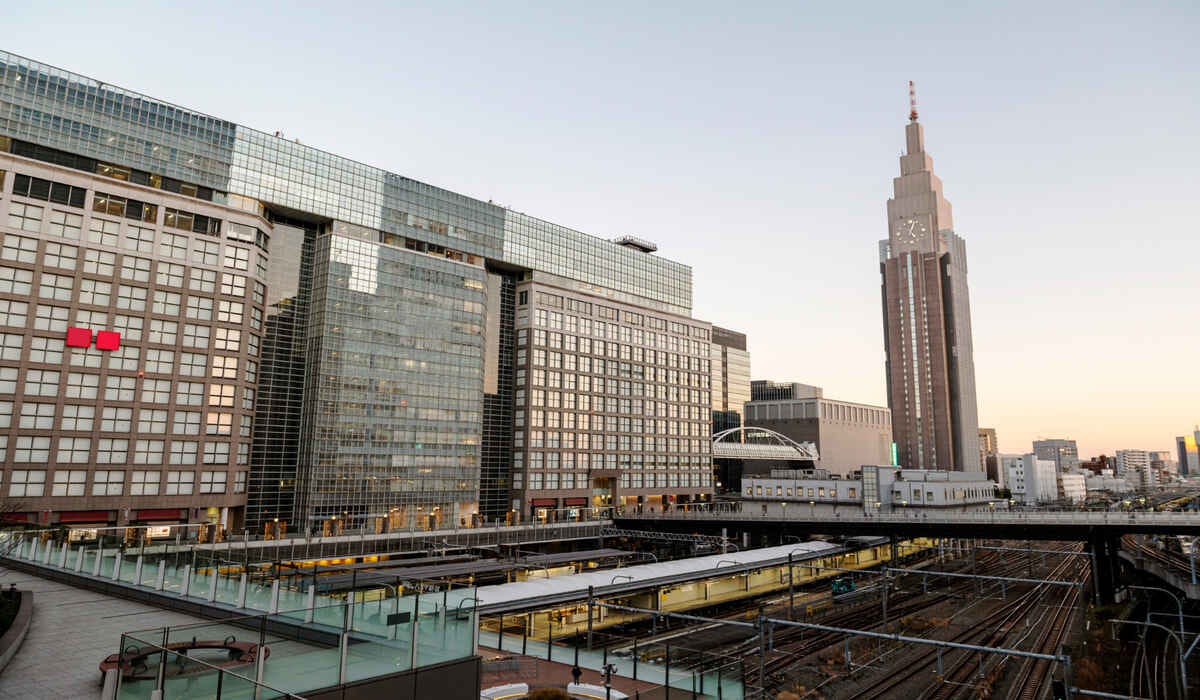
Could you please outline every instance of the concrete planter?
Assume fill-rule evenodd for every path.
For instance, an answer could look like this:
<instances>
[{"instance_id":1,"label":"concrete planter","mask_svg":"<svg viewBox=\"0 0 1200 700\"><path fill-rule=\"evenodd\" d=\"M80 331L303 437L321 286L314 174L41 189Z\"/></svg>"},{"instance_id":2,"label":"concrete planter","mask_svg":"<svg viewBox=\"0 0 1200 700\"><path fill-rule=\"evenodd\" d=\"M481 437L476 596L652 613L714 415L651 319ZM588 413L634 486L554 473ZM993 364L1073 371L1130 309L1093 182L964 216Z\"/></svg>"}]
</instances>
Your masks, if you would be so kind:
<instances>
[{"instance_id":1,"label":"concrete planter","mask_svg":"<svg viewBox=\"0 0 1200 700\"><path fill-rule=\"evenodd\" d=\"M18 611L10 627L0 638L0 674L4 669L10 660L15 656L31 625L33 613L33 593L29 591L19 591L19 606Z\"/></svg>"}]
</instances>

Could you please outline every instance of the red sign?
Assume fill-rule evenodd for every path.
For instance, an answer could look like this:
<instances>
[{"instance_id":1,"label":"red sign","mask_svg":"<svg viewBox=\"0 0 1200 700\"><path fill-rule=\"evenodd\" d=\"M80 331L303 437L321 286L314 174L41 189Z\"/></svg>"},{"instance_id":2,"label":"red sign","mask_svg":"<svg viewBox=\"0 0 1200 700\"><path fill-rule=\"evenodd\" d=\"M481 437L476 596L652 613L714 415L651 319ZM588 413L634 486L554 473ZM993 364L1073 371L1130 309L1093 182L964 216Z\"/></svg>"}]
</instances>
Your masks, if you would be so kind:
<instances>
[{"instance_id":1,"label":"red sign","mask_svg":"<svg viewBox=\"0 0 1200 700\"><path fill-rule=\"evenodd\" d=\"M139 520L179 520L186 517L186 513L182 513L181 509L142 509L135 511L135 515L134 519Z\"/></svg>"},{"instance_id":2,"label":"red sign","mask_svg":"<svg viewBox=\"0 0 1200 700\"><path fill-rule=\"evenodd\" d=\"M89 329L78 327L68 327L66 337L66 346L71 347L90 347L92 340L92 334Z\"/></svg>"},{"instance_id":3,"label":"red sign","mask_svg":"<svg viewBox=\"0 0 1200 700\"><path fill-rule=\"evenodd\" d=\"M101 510L97 511L64 511L59 514L59 522L64 523L107 523L111 518L111 511Z\"/></svg>"},{"instance_id":4,"label":"red sign","mask_svg":"<svg viewBox=\"0 0 1200 700\"><path fill-rule=\"evenodd\" d=\"M96 348L102 350L117 350L120 346L120 333L113 331L99 331L96 335Z\"/></svg>"}]
</instances>

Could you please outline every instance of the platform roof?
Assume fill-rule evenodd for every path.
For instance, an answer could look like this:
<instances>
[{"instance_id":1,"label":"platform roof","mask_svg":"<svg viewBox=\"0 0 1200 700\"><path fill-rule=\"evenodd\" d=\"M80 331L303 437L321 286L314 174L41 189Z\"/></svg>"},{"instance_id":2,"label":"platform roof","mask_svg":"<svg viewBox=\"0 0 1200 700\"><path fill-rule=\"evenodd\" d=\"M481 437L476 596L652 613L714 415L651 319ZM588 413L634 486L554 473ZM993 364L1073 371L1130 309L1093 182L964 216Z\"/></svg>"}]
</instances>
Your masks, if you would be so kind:
<instances>
[{"instance_id":1,"label":"platform roof","mask_svg":"<svg viewBox=\"0 0 1200 700\"><path fill-rule=\"evenodd\" d=\"M790 552L796 562L841 550L841 546L822 541L812 541L789 545L640 565L504 584L478 587L475 591L480 611L485 614L511 610L525 609L585 598L590 587L598 594L609 595L636 591L660 585L707 579L719 575L735 574L786 563Z\"/></svg>"},{"instance_id":2,"label":"platform roof","mask_svg":"<svg viewBox=\"0 0 1200 700\"><path fill-rule=\"evenodd\" d=\"M625 558L639 556L640 553L631 551L609 548L600 549L536 555L522 557L518 562L542 566L549 566L564 563L602 559Z\"/></svg>"}]
</instances>

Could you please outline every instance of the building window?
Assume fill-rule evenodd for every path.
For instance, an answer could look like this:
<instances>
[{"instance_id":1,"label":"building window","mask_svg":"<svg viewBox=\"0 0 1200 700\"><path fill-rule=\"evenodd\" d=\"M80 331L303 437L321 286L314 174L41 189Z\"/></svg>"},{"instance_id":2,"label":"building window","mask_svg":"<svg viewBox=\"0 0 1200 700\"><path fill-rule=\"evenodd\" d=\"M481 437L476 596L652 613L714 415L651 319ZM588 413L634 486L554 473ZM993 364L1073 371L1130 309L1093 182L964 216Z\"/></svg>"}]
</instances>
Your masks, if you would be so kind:
<instances>
[{"instance_id":1,"label":"building window","mask_svg":"<svg viewBox=\"0 0 1200 700\"><path fill-rule=\"evenodd\" d=\"M193 243L191 258L193 263L211 266L218 266L220 261L219 257L220 247L218 243L213 241L207 241L196 239Z\"/></svg>"},{"instance_id":2,"label":"building window","mask_svg":"<svg viewBox=\"0 0 1200 700\"><path fill-rule=\"evenodd\" d=\"M116 401L131 402L135 400L136 377L111 376L106 377L106 387L104 397L106 401Z\"/></svg>"},{"instance_id":3,"label":"building window","mask_svg":"<svg viewBox=\"0 0 1200 700\"><path fill-rule=\"evenodd\" d=\"M164 441L160 440L136 440L135 447L134 464L161 464L163 460L163 455Z\"/></svg>"},{"instance_id":4,"label":"building window","mask_svg":"<svg viewBox=\"0 0 1200 700\"><path fill-rule=\"evenodd\" d=\"M159 262L157 268L155 280L158 285L162 286L179 287L183 287L184 281L185 267L177 264Z\"/></svg>"},{"instance_id":5,"label":"building window","mask_svg":"<svg viewBox=\"0 0 1200 700\"><path fill-rule=\"evenodd\" d=\"M190 287L193 291L197 291L205 293L213 293L216 288L217 272L200 268L192 268L190 278Z\"/></svg>"},{"instance_id":6,"label":"building window","mask_svg":"<svg viewBox=\"0 0 1200 700\"><path fill-rule=\"evenodd\" d=\"M44 211L43 207L14 202L10 203L8 223L9 227L20 230L34 232L39 231ZM7 239L12 236L7 236L5 242L5 258L10 260L7 256Z\"/></svg>"},{"instance_id":7,"label":"building window","mask_svg":"<svg viewBox=\"0 0 1200 700\"><path fill-rule=\"evenodd\" d=\"M158 494L161 476L160 472L156 471L132 471L130 495L137 496L153 496Z\"/></svg>"},{"instance_id":8,"label":"building window","mask_svg":"<svg viewBox=\"0 0 1200 700\"><path fill-rule=\"evenodd\" d=\"M111 292L112 286L110 282L106 282L86 278L80 281L79 303L100 306L109 306L111 299Z\"/></svg>"},{"instance_id":9,"label":"building window","mask_svg":"<svg viewBox=\"0 0 1200 700\"><path fill-rule=\"evenodd\" d=\"M165 434L167 426L167 410L163 409L142 409L139 411L138 426L138 432L142 433L161 434Z\"/></svg>"},{"instance_id":10,"label":"building window","mask_svg":"<svg viewBox=\"0 0 1200 700\"><path fill-rule=\"evenodd\" d=\"M117 308L123 310L127 310L139 312L145 311L146 307L147 293L147 289L140 287L134 287L126 285L119 285L118 292ZM132 279L132 277L127 275L125 279Z\"/></svg>"},{"instance_id":11,"label":"building window","mask_svg":"<svg viewBox=\"0 0 1200 700\"><path fill-rule=\"evenodd\" d=\"M248 271L250 250L232 246L227 246L225 253L225 267L243 271Z\"/></svg>"},{"instance_id":12,"label":"building window","mask_svg":"<svg viewBox=\"0 0 1200 700\"><path fill-rule=\"evenodd\" d=\"M55 470L51 496L85 496L87 470Z\"/></svg>"},{"instance_id":13,"label":"building window","mask_svg":"<svg viewBox=\"0 0 1200 700\"><path fill-rule=\"evenodd\" d=\"M71 301L74 289L74 278L68 275L57 275L44 272L41 276L38 293L40 297L48 300Z\"/></svg>"},{"instance_id":14,"label":"building window","mask_svg":"<svg viewBox=\"0 0 1200 700\"><path fill-rule=\"evenodd\" d=\"M200 494L224 494L226 491L226 480L227 474L223 471L205 471L201 473Z\"/></svg>"},{"instance_id":15,"label":"building window","mask_svg":"<svg viewBox=\"0 0 1200 700\"><path fill-rule=\"evenodd\" d=\"M27 296L31 293L33 275L33 271L0 266L0 292L5 292L23 296Z\"/></svg>"},{"instance_id":16,"label":"building window","mask_svg":"<svg viewBox=\"0 0 1200 700\"><path fill-rule=\"evenodd\" d=\"M214 328L214 349L219 351L238 352L240 348L240 343L241 331L235 329L223 328Z\"/></svg>"},{"instance_id":17,"label":"building window","mask_svg":"<svg viewBox=\"0 0 1200 700\"><path fill-rule=\"evenodd\" d=\"M156 344L170 345L175 346L177 339L177 333L178 325L175 321L171 321L160 319L151 319L147 341Z\"/></svg>"},{"instance_id":18,"label":"building window","mask_svg":"<svg viewBox=\"0 0 1200 700\"><path fill-rule=\"evenodd\" d=\"M65 405L61 426L61 430L72 431L92 431L94 423L95 406L73 405Z\"/></svg>"},{"instance_id":19,"label":"building window","mask_svg":"<svg viewBox=\"0 0 1200 700\"><path fill-rule=\"evenodd\" d=\"M78 241L83 232L83 217L78 214L72 214L62 211L50 211L50 219L49 232L53 235Z\"/></svg>"},{"instance_id":20,"label":"building window","mask_svg":"<svg viewBox=\"0 0 1200 700\"><path fill-rule=\"evenodd\" d=\"M39 497L44 495L46 470L13 470L8 495L12 497Z\"/></svg>"},{"instance_id":21,"label":"building window","mask_svg":"<svg viewBox=\"0 0 1200 700\"><path fill-rule=\"evenodd\" d=\"M233 415L229 413L215 412L208 412L206 417L205 426L205 433L208 435L230 435L232 431ZM206 452L208 447L206 443Z\"/></svg>"},{"instance_id":22,"label":"building window","mask_svg":"<svg viewBox=\"0 0 1200 700\"><path fill-rule=\"evenodd\" d=\"M50 331L56 333L65 333L68 325L69 309L65 307L59 307L39 304L36 309L33 326L35 330Z\"/></svg>"},{"instance_id":23,"label":"building window","mask_svg":"<svg viewBox=\"0 0 1200 700\"><path fill-rule=\"evenodd\" d=\"M124 476L124 471L101 470L94 472L92 494L94 496L106 496L121 495L123 490Z\"/></svg>"},{"instance_id":24,"label":"building window","mask_svg":"<svg viewBox=\"0 0 1200 700\"><path fill-rule=\"evenodd\" d=\"M96 458L96 464L122 464L127 461L128 447L128 439L115 439L103 438L99 440Z\"/></svg>"},{"instance_id":25,"label":"building window","mask_svg":"<svg viewBox=\"0 0 1200 700\"><path fill-rule=\"evenodd\" d=\"M64 338L33 337L31 341L30 354L29 358L31 362L57 365L62 363L65 346Z\"/></svg>"},{"instance_id":26,"label":"building window","mask_svg":"<svg viewBox=\"0 0 1200 700\"><path fill-rule=\"evenodd\" d=\"M225 273L222 275L221 290L221 294L239 298L243 298L246 293L246 286L247 278L241 275Z\"/></svg>"},{"instance_id":27,"label":"building window","mask_svg":"<svg viewBox=\"0 0 1200 700\"><path fill-rule=\"evenodd\" d=\"M185 406L201 406L203 397L203 383L189 382L179 382L177 389L176 400L177 404Z\"/></svg>"},{"instance_id":28,"label":"building window","mask_svg":"<svg viewBox=\"0 0 1200 700\"><path fill-rule=\"evenodd\" d=\"M169 350L157 349L147 349L144 367L144 371L148 373L161 374L172 374L174 361L174 352Z\"/></svg>"},{"instance_id":29,"label":"building window","mask_svg":"<svg viewBox=\"0 0 1200 700\"><path fill-rule=\"evenodd\" d=\"M243 323L244 313L244 304L240 302L227 301L223 300L219 302L217 320L224 323L239 324ZM211 299L210 301L210 312L211 310Z\"/></svg>"},{"instance_id":30,"label":"building window","mask_svg":"<svg viewBox=\"0 0 1200 700\"><path fill-rule=\"evenodd\" d=\"M203 354L187 353L181 353L179 374L183 376L204 377L207 370L207 356Z\"/></svg>"},{"instance_id":31,"label":"building window","mask_svg":"<svg viewBox=\"0 0 1200 700\"><path fill-rule=\"evenodd\" d=\"M177 293L156 290L153 297L152 310L153 313L175 317L179 316L180 310L181 295Z\"/></svg>"},{"instance_id":32,"label":"building window","mask_svg":"<svg viewBox=\"0 0 1200 700\"><path fill-rule=\"evenodd\" d=\"M174 421L172 431L177 434L194 435L200 434L200 426L201 416L200 412L194 411L176 411L174 415Z\"/></svg>"},{"instance_id":33,"label":"building window","mask_svg":"<svg viewBox=\"0 0 1200 700\"><path fill-rule=\"evenodd\" d=\"M128 225L125 239L124 248L131 251L148 254L153 252L154 246L154 230L132 225Z\"/></svg>"},{"instance_id":34,"label":"building window","mask_svg":"<svg viewBox=\"0 0 1200 700\"><path fill-rule=\"evenodd\" d=\"M171 380L161 379L144 379L142 386L141 401L147 403L166 403L170 401Z\"/></svg>"},{"instance_id":35,"label":"building window","mask_svg":"<svg viewBox=\"0 0 1200 700\"><path fill-rule=\"evenodd\" d=\"M16 448L13 452L13 462L38 462L45 463L50 461L50 437L34 437L27 435L17 435Z\"/></svg>"},{"instance_id":36,"label":"building window","mask_svg":"<svg viewBox=\"0 0 1200 700\"><path fill-rule=\"evenodd\" d=\"M216 384L209 385L209 396L208 405L215 407L224 407L233 408L235 400L236 385Z\"/></svg>"},{"instance_id":37,"label":"building window","mask_svg":"<svg viewBox=\"0 0 1200 700\"><path fill-rule=\"evenodd\" d=\"M119 349L108 353L109 359L108 365L110 370L129 371L136 371L138 368L138 363L140 352L138 346L128 345L122 345Z\"/></svg>"},{"instance_id":38,"label":"building window","mask_svg":"<svg viewBox=\"0 0 1200 700\"><path fill-rule=\"evenodd\" d=\"M215 378L237 379L237 372L238 358L227 356L214 356L211 376Z\"/></svg>"},{"instance_id":39,"label":"building window","mask_svg":"<svg viewBox=\"0 0 1200 700\"><path fill-rule=\"evenodd\" d=\"M187 301L186 314L188 318L195 320L208 321L212 321L213 303L212 298L202 297L188 296Z\"/></svg>"},{"instance_id":40,"label":"building window","mask_svg":"<svg viewBox=\"0 0 1200 700\"><path fill-rule=\"evenodd\" d=\"M193 441L173 441L171 445L170 458L169 463L173 465L187 465L196 463L196 457L198 449L198 443Z\"/></svg>"},{"instance_id":41,"label":"building window","mask_svg":"<svg viewBox=\"0 0 1200 700\"><path fill-rule=\"evenodd\" d=\"M243 471L235 472L235 479L233 489L233 493L244 493L246 489L247 473Z\"/></svg>"},{"instance_id":42,"label":"building window","mask_svg":"<svg viewBox=\"0 0 1200 700\"><path fill-rule=\"evenodd\" d=\"M207 349L209 344L210 331L209 327L192 324L185 324L184 329L184 345L193 349Z\"/></svg>"},{"instance_id":43,"label":"building window","mask_svg":"<svg viewBox=\"0 0 1200 700\"><path fill-rule=\"evenodd\" d=\"M0 300L0 325L4 326L21 327L25 326L28 318L28 303L12 300ZM4 272L1 268L0 272Z\"/></svg>"},{"instance_id":44,"label":"building window","mask_svg":"<svg viewBox=\"0 0 1200 700\"><path fill-rule=\"evenodd\" d=\"M188 237L181 235L163 233L159 242L159 256L171 258L179 260L185 260L187 256ZM182 286L182 278L173 286Z\"/></svg>"},{"instance_id":45,"label":"building window","mask_svg":"<svg viewBox=\"0 0 1200 700\"><path fill-rule=\"evenodd\" d=\"M78 248L75 246L52 242L48 242L46 253L43 257L43 261L46 266L74 271L77 263L78 255Z\"/></svg>"},{"instance_id":46,"label":"building window","mask_svg":"<svg viewBox=\"0 0 1200 700\"><path fill-rule=\"evenodd\" d=\"M113 320L113 328L121 334L123 340L133 342L142 340L143 320L140 316L131 316L120 314L116 314Z\"/></svg>"},{"instance_id":47,"label":"building window","mask_svg":"<svg viewBox=\"0 0 1200 700\"><path fill-rule=\"evenodd\" d=\"M27 370L25 380L25 386L24 395L29 396L44 396L48 397L57 395L60 377L60 373L56 371L42 370Z\"/></svg>"},{"instance_id":48,"label":"building window","mask_svg":"<svg viewBox=\"0 0 1200 700\"><path fill-rule=\"evenodd\" d=\"M165 495L192 495L194 486L194 472L190 471L183 471L179 472L169 471L167 474L167 479Z\"/></svg>"},{"instance_id":49,"label":"building window","mask_svg":"<svg viewBox=\"0 0 1200 700\"><path fill-rule=\"evenodd\" d=\"M91 222L88 237L90 243L113 247L118 245L120 227L118 222L97 218L93 218Z\"/></svg>"}]
</instances>

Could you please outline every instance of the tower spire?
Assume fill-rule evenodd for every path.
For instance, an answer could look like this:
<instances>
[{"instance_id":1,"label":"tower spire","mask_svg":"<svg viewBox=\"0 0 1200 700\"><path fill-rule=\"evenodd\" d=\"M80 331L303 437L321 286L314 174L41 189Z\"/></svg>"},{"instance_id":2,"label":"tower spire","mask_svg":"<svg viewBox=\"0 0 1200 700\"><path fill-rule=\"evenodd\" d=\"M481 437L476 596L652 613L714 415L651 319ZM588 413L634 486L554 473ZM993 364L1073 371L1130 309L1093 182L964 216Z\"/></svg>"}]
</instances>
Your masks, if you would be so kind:
<instances>
[{"instance_id":1,"label":"tower spire","mask_svg":"<svg viewBox=\"0 0 1200 700\"><path fill-rule=\"evenodd\" d=\"M909 118L911 122L916 122L918 118L918 113L916 103L915 89L914 82L910 80L909 83L910 109L910 113Z\"/></svg>"}]
</instances>

